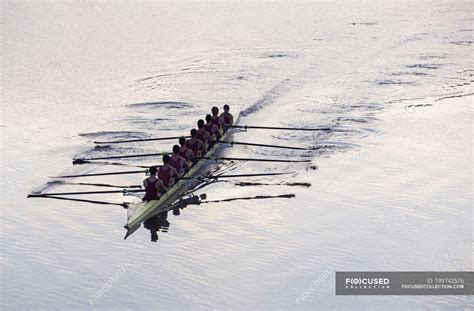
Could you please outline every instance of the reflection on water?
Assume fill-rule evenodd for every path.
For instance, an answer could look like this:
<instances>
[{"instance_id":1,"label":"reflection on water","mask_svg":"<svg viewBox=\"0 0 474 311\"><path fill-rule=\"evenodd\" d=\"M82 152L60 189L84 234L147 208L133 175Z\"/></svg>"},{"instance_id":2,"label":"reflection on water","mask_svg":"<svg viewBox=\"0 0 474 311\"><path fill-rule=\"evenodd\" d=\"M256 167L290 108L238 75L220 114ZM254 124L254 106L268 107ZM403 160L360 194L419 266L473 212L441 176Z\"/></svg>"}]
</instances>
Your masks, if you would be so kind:
<instances>
[{"instance_id":1,"label":"reflection on water","mask_svg":"<svg viewBox=\"0 0 474 311\"><path fill-rule=\"evenodd\" d=\"M151 239L152 243L158 241L158 232L168 233L170 225L168 214L170 210L174 216L181 216L181 210L189 206L210 203L221 203L237 201L259 200L278 199L290 199L295 197L295 194L260 195L243 197L238 197L226 198L215 200L207 200L207 195L205 193L198 195L191 194L173 204L164 211L145 220L143 226L150 231ZM271 185L301 186L309 188L310 185L306 183L285 183L273 184L251 183L244 184L242 182L239 186ZM194 189L194 191L203 189L207 185L214 184L212 183L204 183Z\"/></svg>"},{"instance_id":2,"label":"reflection on water","mask_svg":"<svg viewBox=\"0 0 474 311\"><path fill-rule=\"evenodd\" d=\"M169 221L167 220L168 216L168 211L161 213L152 217L148 219L144 222L144 227L149 230L150 230L151 237L151 241L155 243L158 239L158 231L164 232L168 232L170 225Z\"/></svg>"}]
</instances>

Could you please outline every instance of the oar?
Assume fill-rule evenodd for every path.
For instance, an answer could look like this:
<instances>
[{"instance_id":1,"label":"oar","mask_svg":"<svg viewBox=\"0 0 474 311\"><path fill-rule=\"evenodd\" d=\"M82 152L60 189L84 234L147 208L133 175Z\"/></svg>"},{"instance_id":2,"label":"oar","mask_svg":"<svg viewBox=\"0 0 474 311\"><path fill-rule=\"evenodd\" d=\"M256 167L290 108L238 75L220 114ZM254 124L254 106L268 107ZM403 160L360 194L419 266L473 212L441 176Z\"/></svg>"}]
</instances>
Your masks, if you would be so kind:
<instances>
[{"instance_id":1,"label":"oar","mask_svg":"<svg viewBox=\"0 0 474 311\"><path fill-rule=\"evenodd\" d=\"M95 144L113 144L124 143L137 142L152 141L169 140L173 140L178 139L182 137L189 138L189 136L178 136L174 137L164 137L152 138L138 139L126 140L106 141L94 141Z\"/></svg>"},{"instance_id":2,"label":"oar","mask_svg":"<svg viewBox=\"0 0 474 311\"><path fill-rule=\"evenodd\" d=\"M130 174L135 174L142 173L140 174L148 173L148 170L140 170L136 171L124 171L114 172L100 173L84 174L74 175L70 175L54 176L50 178L73 178L82 177L101 176L113 175Z\"/></svg>"},{"instance_id":3,"label":"oar","mask_svg":"<svg viewBox=\"0 0 474 311\"><path fill-rule=\"evenodd\" d=\"M44 194L29 194L28 197L39 197L50 196L69 195L76 195L97 194L107 194L120 193L124 193L122 194L128 193L145 192L145 190L143 189L124 189L122 190L112 190L92 191L68 192L42 193Z\"/></svg>"},{"instance_id":4,"label":"oar","mask_svg":"<svg viewBox=\"0 0 474 311\"><path fill-rule=\"evenodd\" d=\"M286 146L276 145L261 144L257 143L242 142L232 141L228 142L224 141L217 141L215 142L220 143L234 145L241 145L252 146L265 147L283 149L303 150L316 150L315 148L299 147Z\"/></svg>"},{"instance_id":5,"label":"oar","mask_svg":"<svg viewBox=\"0 0 474 311\"><path fill-rule=\"evenodd\" d=\"M336 129L326 128L303 128L281 127L260 126L244 125L231 125L225 127L229 128L233 128L254 129L263 129L284 130L307 131L337 131ZM182 137L188 138L191 136L176 136L172 137L160 137L152 138L136 139L126 140L104 141L94 141L95 144L113 144L124 143L137 142L154 141L169 140L173 140L178 139Z\"/></svg>"},{"instance_id":6,"label":"oar","mask_svg":"<svg viewBox=\"0 0 474 311\"><path fill-rule=\"evenodd\" d=\"M239 186L298 186L307 188L311 187L311 183L301 182L294 182L274 183L265 183L245 182L233 182L234 185ZM228 182L230 181L225 181Z\"/></svg>"},{"instance_id":7,"label":"oar","mask_svg":"<svg viewBox=\"0 0 474 311\"><path fill-rule=\"evenodd\" d=\"M263 129L282 130L301 131L330 131L335 129L327 128L303 128L283 127L278 127L262 126L242 125L231 125L225 127L232 128L252 129Z\"/></svg>"},{"instance_id":8,"label":"oar","mask_svg":"<svg viewBox=\"0 0 474 311\"><path fill-rule=\"evenodd\" d=\"M239 200L244 200L263 199L282 198L293 198L297 195L293 194L284 194L280 195L264 195L249 197L244 197L230 198L218 200L211 200L201 201L201 203L210 203L229 202Z\"/></svg>"},{"instance_id":9,"label":"oar","mask_svg":"<svg viewBox=\"0 0 474 311\"><path fill-rule=\"evenodd\" d=\"M101 160L114 159L128 158L143 157L157 156L161 156L165 154L170 154L167 152L162 152L158 153L141 154L129 155L121 155L115 156L99 157L83 158L73 159L73 164L84 164L85 161Z\"/></svg>"},{"instance_id":10,"label":"oar","mask_svg":"<svg viewBox=\"0 0 474 311\"><path fill-rule=\"evenodd\" d=\"M101 187L118 188L122 189L127 188L140 188L143 186L137 185L130 185L126 186L120 185L116 185L100 183L77 183L69 182L65 182L61 184L72 185L79 185L92 186Z\"/></svg>"},{"instance_id":11,"label":"oar","mask_svg":"<svg viewBox=\"0 0 474 311\"><path fill-rule=\"evenodd\" d=\"M250 177L271 176L272 176L292 174L295 172L280 172L276 173L263 173L243 174L238 174L218 175L201 176L187 177L182 177L181 179L187 180L188 179L195 179L199 180L208 179L212 179L231 178Z\"/></svg>"},{"instance_id":12,"label":"oar","mask_svg":"<svg viewBox=\"0 0 474 311\"><path fill-rule=\"evenodd\" d=\"M285 175L289 174L293 174L295 172L280 172L276 173L263 173L243 174L231 174L223 175L207 176L206 178L214 179L225 178L230 178L249 177L269 176Z\"/></svg>"},{"instance_id":13,"label":"oar","mask_svg":"<svg viewBox=\"0 0 474 311\"><path fill-rule=\"evenodd\" d=\"M137 171L121 171L117 172L97 173L88 174L68 175L54 176L50 178L78 178L82 177L105 176L110 175L133 174L144 173L146 174L150 172L147 170L141 170ZM220 175L222 179L222 177L229 176L233 176L237 177L239 176L243 177L258 176L267 176L276 175L291 174L289 173L265 173L263 174L255 174L233 175ZM286 160L264 159L252 159L255 161L259 161L282 162L310 162L310 160ZM206 159L219 160L247 160L244 158L208 158ZM186 177L183 179L192 179L197 177Z\"/></svg>"},{"instance_id":14,"label":"oar","mask_svg":"<svg viewBox=\"0 0 474 311\"><path fill-rule=\"evenodd\" d=\"M81 202L91 203L95 204L108 205L117 205L122 207L126 209L128 208L129 203L118 203L102 201L90 200L82 199L68 198L60 197L45 195L39 196L41 195L36 195L38 196L32 196L30 197L41 198L48 198L62 200L74 201Z\"/></svg>"},{"instance_id":15,"label":"oar","mask_svg":"<svg viewBox=\"0 0 474 311\"><path fill-rule=\"evenodd\" d=\"M201 157L199 158L213 160L217 161L220 160L239 161L247 161L266 162L273 162L292 163L309 162L312 160L296 160L276 159L271 159L251 158L241 158L221 157Z\"/></svg>"},{"instance_id":16,"label":"oar","mask_svg":"<svg viewBox=\"0 0 474 311\"><path fill-rule=\"evenodd\" d=\"M200 157L201 159L220 160L248 161L265 162L276 162L291 163L306 162L310 162L310 160L293 160L269 159L247 158L240 158L218 157ZM91 174L77 175L73 175L59 176L54 178L70 178L74 177L97 176L109 175L126 174L130 174L144 172L142 171L129 171L127 172L107 173ZM87 163L87 161L98 159L106 159L105 158L99 158L77 159L73 160L73 164L82 164ZM158 154L143 154L139 155L117 156L112 158L120 158L118 157L126 158L142 156L147 156L160 155ZM282 147L285 148L291 148L289 147ZM160 167L159 165L155 167ZM141 167L143 166L138 166Z\"/></svg>"},{"instance_id":17,"label":"oar","mask_svg":"<svg viewBox=\"0 0 474 311\"><path fill-rule=\"evenodd\" d=\"M131 167L144 168L148 168L151 166L137 165L130 164L124 163L115 162L103 161L92 161L80 159L74 159L73 161L73 165L81 164L85 164L104 165L123 166Z\"/></svg>"}]
</instances>

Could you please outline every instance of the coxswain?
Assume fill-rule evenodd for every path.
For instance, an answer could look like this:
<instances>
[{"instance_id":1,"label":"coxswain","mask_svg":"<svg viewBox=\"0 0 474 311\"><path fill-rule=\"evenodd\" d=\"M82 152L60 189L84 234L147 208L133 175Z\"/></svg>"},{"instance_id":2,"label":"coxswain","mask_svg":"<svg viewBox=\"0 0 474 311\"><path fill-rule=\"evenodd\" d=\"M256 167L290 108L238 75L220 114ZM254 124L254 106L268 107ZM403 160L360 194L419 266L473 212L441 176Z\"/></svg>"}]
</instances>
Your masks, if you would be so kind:
<instances>
[{"instance_id":1,"label":"coxswain","mask_svg":"<svg viewBox=\"0 0 474 311\"><path fill-rule=\"evenodd\" d=\"M211 136L208 131L206 131L204 127L205 125L205 124L204 120L200 119L197 123L198 127L197 131L196 138L202 141L207 149L210 145L212 141Z\"/></svg>"},{"instance_id":2,"label":"coxswain","mask_svg":"<svg viewBox=\"0 0 474 311\"><path fill-rule=\"evenodd\" d=\"M214 106L211 110L212 116L212 123L214 123L219 129L223 129L224 125L225 125L224 119L220 116L219 115L219 111L218 107Z\"/></svg>"},{"instance_id":3,"label":"coxswain","mask_svg":"<svg viewBox=\"0 0 474 311\"><path fill-rule=\"evenodd\" d=\"M178 173L179 177L182 177L186 172L189 169L188 164L185 158L184 158L179 155L180 147L181 146L175 145L173 147L173 152L170 158L169 162L170 166L174 168Z\"/></svg>"},{"instance_id":4,"label":"coxswain","mask_svg":"<svg viewBox=\"0 0 474 311\"><path fill-rule=\"evenodd\" d=\"M224 126L229 126L233 125L234 119L233 120L233 115L229 112L230 108L227 104L223 106L224 113L221 113L220 118L221 116L224 120Z\"/></svg>"},{"instance_id":5,"label":"coxswain","mask_svg":"<svg viewBox=\"0 0 474 311\"><path fill-rule=\"evenodd\" d=\"M157 174L160 184L161 187L164 188L165 192L173 185L175 181L178 177L178 173L175 168L172 167L169 162L170 162L170 156L166 154L163 157L163 164L159 169Z\"/></svg>"},{"instance_id":6,"label":"coxswain","mask_svg":"<svg viewBox=\"0 0 474 311\"><path fill-rule=\"evenodd\" d=\"M158 200L161 195L160 188L161 184L156 176L157 172L157 166L153 166L149 168L149 170L150 176L143 180L143 184L145 191L145 195L142 200L145 201L154 200Z\"/></svg>"},{"instance_id":7,"label":"coxswain","mask_svg":"<svg viewBox=\"0 0 474 311\"><path fill-rule=\"evenodd\" d=\"M204 129L209 133L212 139L212 141L215 141L219 139L221 135L221 132L218 126L212 122L212 116L210 115L206 115L206 119L207 123L204 125Z\"/></svg>"},{"instance_id":8,"label":"coxswain","mask_svg":"<svg viewBox=\"0 0 474 311\"><path fill-rule=\"evenodd\" d=\"M197 130L193 128L190 132L191 138L189 138L186 142L186 147L192 150L194 157L194 158L199 157L200 157L206 153L207 151L206 147L204 145L201 140L197 139Z\"/></svg>"}]
</instances>

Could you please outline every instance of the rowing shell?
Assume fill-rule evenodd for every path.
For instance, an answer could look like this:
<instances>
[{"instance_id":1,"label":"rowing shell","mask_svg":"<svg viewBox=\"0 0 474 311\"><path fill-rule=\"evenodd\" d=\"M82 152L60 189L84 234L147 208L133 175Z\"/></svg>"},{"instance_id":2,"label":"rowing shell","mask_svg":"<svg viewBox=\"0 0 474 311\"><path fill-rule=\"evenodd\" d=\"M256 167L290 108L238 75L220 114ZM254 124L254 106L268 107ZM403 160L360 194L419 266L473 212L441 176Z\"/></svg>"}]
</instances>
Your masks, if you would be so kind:
<instances>
[{"instance_id":1,"label":"rowing shell","mask_svg":"<svg viewBox=\"0 0 474 311\"><path fill-rule=\"evenodd\" d=\"M129 209L132 213L128 218L126 226L127 232L124 238L125 239L136 231L144 221L158 214L169 210L172 204L189 191L193 189L203 182L197 178L188 179L188 178L201 176L209 172L209 169L214 160L202 159L195 163L189 171L183 176L187 178L180 179L163 195L157 200L153 200L137 203L130 206ZM206 153L206 157L211 157L217 154L226 145L218 144L217 143ZM219 140L228 140L233 129L228 129Z\"/></svg>"}]
</instances>

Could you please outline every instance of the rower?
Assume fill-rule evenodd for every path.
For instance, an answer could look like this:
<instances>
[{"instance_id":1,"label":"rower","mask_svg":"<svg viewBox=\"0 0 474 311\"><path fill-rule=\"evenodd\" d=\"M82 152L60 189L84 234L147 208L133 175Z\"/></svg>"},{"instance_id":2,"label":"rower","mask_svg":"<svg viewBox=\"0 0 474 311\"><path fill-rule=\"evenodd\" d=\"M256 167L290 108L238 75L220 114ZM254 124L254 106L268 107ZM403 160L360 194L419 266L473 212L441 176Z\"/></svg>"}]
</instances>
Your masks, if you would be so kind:
<instances>
[{"instance_id":1,"label":"rower","mask_svg":"<svg viewBox=\"0 0 474 311\"><path fill-rule=\"evenodd\" d=\"M209 133L212 139L212 141L215 141L219 139L221 134L221 132L218 126L212 122L212 116L210 115L206 115L206 119L207 123L204 125L204 129Z\"/></svg>"},{"instance_id":2,"label":"rower","mask_svg":"<svg viewBox=\"0 0 474 311\"><path fill-rule=\"evenodd\" d=\"M143 180L143 185L145 189L145 195L142 200L145 201L154 200L158 200L161 195L160 190L160 184L158 178L156 177L157 171L157 166L153 166L149 168L149 170L150 176Z\"/></svg>"},{"instance_id":3,"label":"rower","mask_svg":"<svg viewBox=\"0 0 474 311\"><path fill-rule=\"evenodd\" d=\"M164 187L163 181L157 178L157 170L158 172L156 165L149 168L150 177L146 178L143 183L145 190L145 195L142 200L144 201L157 200L167 191ZM158 240L158 236L157 232L162 225L167 222L167 211L166 211L147 219L144 223L145 228L149 229L151 234L151 241L155 242Z\"/></svg>"},{"instance_id":4,"label":"rower","mask_svg":"<svg viewBox=\"0 0 474 311\"><path fill-rule=\"evenodd\" d=\"M203 156L207 151L206 147L204 145L201 140L197 139L197 130L193 128L190 132L191 138L189 138L186 142L186 147L192 150L194 158Z\"/></svg>"},{"instance_id":5,"label":"rower","mask_svg":"<svg viewBox=\"0 0 474 311\"><path fill-rule=\"evenodd\" d=\"M205 124L204 120L200 119L197 123L198 127L196 138L202 141L207 149L208 148L209 148L212 139L211 138L210 134L204 129Z\"/></svg>"},{"instance_id":6,"label":"rower","mask_svg":"<svg viewBox=\"0 0 474 311\"><path fill-rule=\"evenodd\" d=\"M186 172L189 168L187 162L184 158L179 155L180 147L181 146L175 145L173 147L173 154L171 155L169 163L171 167L173 167L178 173L179 177L182 177Z\"/></svg>"},{"instance_id":7,"label":"rower","mask_svg":"<svg viewBox=\"0 0 474 311\"><path fill-rule=\"evenodd\" d=\"M219 111L218 107L214 106L211 110L212 114L212 123L214 123L220 129L222 129L225 123L223 118L220 116L219 115Z\"/></svg>"},{"instance_id":8,"label":"rower","mask_svg":"<svg viewBox=\"0 0 474 311\"><path fill-rule=\"evenodd\" d=\"M184 137L180 137L179 140L180 148L179 155L187 160L189 167L190 165L191 162L192 164L192 160L194 157L193 151L186 146L186 140Z\"/></svg>"},{"instance_id":9,"label":"rower","mask_svg":"<svg viewBox=\"0 0 474 311\"><path fill-rule=\"evenodd\" d=\"M157 174L160 184L161 182L160 186L165 190L165 193L174 183L178 176L178 173L175 168L171 167L169 161L170 163L170 156L166 154L163 157L163 164L159 169Z\"/></svg>"},{"instance_id":10,"label":"rower","mask_svg":"<svg viewBox=\"0 0 474 311\"><path fill-rule=\"evenodd\" d=\"M142 200L145 201L158 200L165 191L162 187L163 183L156 177L157 171L157 166L153 166L149 168L150 177L146 178L143 183L145 190L145 195ZM151 236L151 241L155 242L158 240L158 236L157 232L161 226L167 223L169 224L166 219L168 211L166 211L147 219L144 222L144 227L150 230Z\"/></svg>"},{"instance_id":11,"label":"rower","mask_svg":"<svg viewBox=\"0 0 474 311\"><path fill-rule=\"evenodd\" d=\"M230 108L227 104L223 106L224 113L221 113L220 118L221 116L224 120L224 126L229 126L233 125L234 120L233 119L233 115L229 112Z\"/></svg>"}]
</instances>

